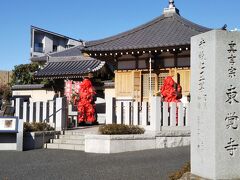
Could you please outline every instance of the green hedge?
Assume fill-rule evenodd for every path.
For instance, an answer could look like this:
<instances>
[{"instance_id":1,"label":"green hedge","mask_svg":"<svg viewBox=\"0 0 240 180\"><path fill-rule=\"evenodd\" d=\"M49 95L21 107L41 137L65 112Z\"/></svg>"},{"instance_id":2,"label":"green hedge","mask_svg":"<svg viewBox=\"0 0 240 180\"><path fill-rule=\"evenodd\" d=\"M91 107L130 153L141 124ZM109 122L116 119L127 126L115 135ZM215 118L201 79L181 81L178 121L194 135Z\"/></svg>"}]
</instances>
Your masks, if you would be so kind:
<instances>
[{"instance_id":1,"label":"green hedge","mask_svg":"<svg viewBox=\"0 0 240 180\"><path fill-rule=\"evenodd\" d=\"M46 123L31 123L25 122L24 125L24 132L29 132L44 131L51 131L55 129L48 124Z\"/></svg>"},{"instance_id":2,"label":"green hedge","mask_svg":"<svg viewBox=\"0 0 240 180\"><path fill-rule=\"evenodd\" d=\"M142 134L146 131L144 129L139 127L139 126L128 125L114 124L110 124L112 125L107 125L101 126L99 127L99 131L101 134L110 135L114 135L131 134Z\"/></svg>"}]
</instances>

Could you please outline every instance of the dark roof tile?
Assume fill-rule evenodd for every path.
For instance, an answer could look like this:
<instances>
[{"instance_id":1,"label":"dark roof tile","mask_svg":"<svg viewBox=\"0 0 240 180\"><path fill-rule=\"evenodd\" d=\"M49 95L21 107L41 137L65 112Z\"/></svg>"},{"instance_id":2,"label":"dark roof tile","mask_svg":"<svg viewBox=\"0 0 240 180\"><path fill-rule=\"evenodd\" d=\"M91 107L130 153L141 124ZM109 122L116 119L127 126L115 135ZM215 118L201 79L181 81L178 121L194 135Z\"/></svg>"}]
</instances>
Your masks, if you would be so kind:
<instances>
[{"instance_id":1,"label":"dark roof tile","mask_svg":"<svg viewBox=\"0 0 240 180\"><path fill-rule=\"evenodd\" d=\"M46 86L43 84L27 84L25 85L13 85L11 89L14 90L29 90L38 89L42 89Z\"/></svg>"},{"instance_id":2,"label":"dark roof tile","mask_svg":"<svg viewBox=\"0 0 240 180\"><path fill-rule=\"evenodd\" d=\"M74 60L68 59L67 61L67 57L65 60L61 58L57 58L53 59L47 63L43 69L38 71L35 75L36 80L37 79L50 78L56 79L57 78L76 78L81 77L86 74L90 72L94 72L102 68L105 63L105 62L97 60L92 58L86 57L83 58L86 60L81 59L81 58L77 60L75 58Z\"/></svg>"},{"instance_id":3,"label":"dark roof tile","mask_svg":"<svg viewBox=\"0 0 240 180\"><path fill-rule=\"evenodd\" d=\"M170 16L163 15L143 25L133 29L126 32L121 33L117 35L100 40L87 42L86 47L82 50L87 52L102 51L114 51L132 49L152 48L161 47L175 46L184 45L190 45L190 38L193 36L210 30L211 29L196 24L189 21L175 13Z\"/></svg>"}]
</instances>

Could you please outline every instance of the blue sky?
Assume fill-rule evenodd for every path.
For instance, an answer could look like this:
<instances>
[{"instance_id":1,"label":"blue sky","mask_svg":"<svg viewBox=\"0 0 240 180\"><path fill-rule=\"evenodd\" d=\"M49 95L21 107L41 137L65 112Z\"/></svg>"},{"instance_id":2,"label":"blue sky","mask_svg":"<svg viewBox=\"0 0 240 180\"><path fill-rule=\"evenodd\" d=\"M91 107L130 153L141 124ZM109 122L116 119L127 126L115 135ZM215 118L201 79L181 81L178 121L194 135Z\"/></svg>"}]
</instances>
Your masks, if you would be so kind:
<instances>
[{"instance_id":1,"label":"blue sky","mask_svg":"<svg viewBox=\"0 0 240 180\"><path fill-rule=\"evenodd\" d=\"M168 6L168 0L37 0L1 0L0 7L0 37L1 41L0 46L0 70L9 70L13 69L14 65L29 63L30 53L30 26L33 25L77 39L92 40L99 39L119 33L142 24L158 16L162 15L163 8ZM239 9L240 5L240 0L191 0L175 0L175 4L180 11L182 16L192 21L201 25L213 28L220 28L226 23L229 29L240 28L240 13Z\"/></svg>"}]
</instances>

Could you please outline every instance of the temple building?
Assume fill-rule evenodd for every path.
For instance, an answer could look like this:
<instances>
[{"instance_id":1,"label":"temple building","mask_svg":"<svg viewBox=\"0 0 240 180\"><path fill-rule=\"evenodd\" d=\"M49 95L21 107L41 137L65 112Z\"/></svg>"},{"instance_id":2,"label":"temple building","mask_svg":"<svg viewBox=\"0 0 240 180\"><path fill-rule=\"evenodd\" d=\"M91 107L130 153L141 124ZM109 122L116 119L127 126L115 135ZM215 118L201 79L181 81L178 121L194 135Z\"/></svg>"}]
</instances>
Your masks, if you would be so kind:
<instances>
[{"instance_id":1,"label":"temple building","mask_svg":"<svg viewBox=\"0 0 240 180\"><path fill-rule=\"evenodd\" d=\"M183 96L188 96L190 92L190 41L191 37L210 30L210 29L196 24L187 20L181 16L179 11L175 6L173 0L169 0L169 7L164 9L163 15L147 23L133 29L114 36L99 40L87 42L82 51L92 57L106 62L115 68L115 94L117 98L131 98L140 101L147 101L150 95L157 95L165 77L171 75L182 87Z\"/></svg>"},{"instance_id":2,"label":"temple building","mask_svg":"<svg viewBox=\"0 0 240 180\"><path fill-rule=\"evenodd\" d=\"M175 81L179 83L182 87L182 95L186 98L190 92L190 41L191 37L211 30L211 29L196 24L182 17L178 9L176 8L173 0L169 0L169 7L165 8L162 15L138 27L111 37L105 38L100 40L85 42L82 45L76 46L60 52L47 54L43 56L32 59L35 62L46 62L45 66L35 74L35 78L65 79L78 78L84 74L98 70L105 64L110 69L114 70L115 77L114 82L114 95L118 98L125 98L140 101L148 101L150 95L158 95L164 79L168 76L173 76Z\"/></svg>"},{"instance_id":3,"label":"temple building","mask_svg":"<svg viewBox=\"0 0 240 180\"><path fill-rule=\"evenodd\" d=\"M113 76L113 73L107 74L108 71L112 72L106 67L105 61L101 61L83 54L81 50L83 46L76 46L66 50L54 53L49 54L38 58L41 65L44 61L44 66L38 71L34 75L35 79L48 79L54 82L53 90L59 92L60 96L63 96L64 94L66 82L68 80L78 81L82 81L85 77L94 76L92 81L95 86L96 90L99 91L101 97L103 97L103 83L99 82L103 79L108 79L108 76ZM36 63L37 58L34 58Z\"/></svg>"}]
</instances>

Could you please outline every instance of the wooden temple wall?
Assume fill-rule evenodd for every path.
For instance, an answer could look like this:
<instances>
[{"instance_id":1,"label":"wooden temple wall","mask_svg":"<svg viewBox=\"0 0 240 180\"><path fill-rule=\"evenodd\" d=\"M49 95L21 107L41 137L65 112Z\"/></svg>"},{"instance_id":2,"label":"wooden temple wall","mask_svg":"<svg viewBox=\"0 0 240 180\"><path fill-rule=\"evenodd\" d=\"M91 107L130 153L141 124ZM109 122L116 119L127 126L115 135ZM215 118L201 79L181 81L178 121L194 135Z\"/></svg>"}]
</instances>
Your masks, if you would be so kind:
<instances>
[{"instance_id":1,"label":"wooden temple wall","mask_svg":"<svg viewBox=\"0 0 240 180\"><path fill-rule=\"evenodd\" d=\"M149 93L150 82L149 71L139 70L126 70L124 71L115 71L115 87L116 97L129 97L133 98L138 101L148 101L149 99ZM160 89L166 76L173 76L174 80L180 84L182 88L182 92L183 96L188 96L190 92L190 69L188 68L168 68L170 69L166 69L160 70L160 74L152 73L151 83L152 90L152 94L155 95L159 95Z\"/></svg>"}]
</instances>

